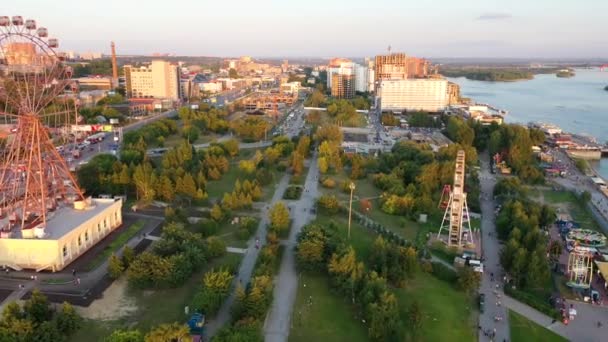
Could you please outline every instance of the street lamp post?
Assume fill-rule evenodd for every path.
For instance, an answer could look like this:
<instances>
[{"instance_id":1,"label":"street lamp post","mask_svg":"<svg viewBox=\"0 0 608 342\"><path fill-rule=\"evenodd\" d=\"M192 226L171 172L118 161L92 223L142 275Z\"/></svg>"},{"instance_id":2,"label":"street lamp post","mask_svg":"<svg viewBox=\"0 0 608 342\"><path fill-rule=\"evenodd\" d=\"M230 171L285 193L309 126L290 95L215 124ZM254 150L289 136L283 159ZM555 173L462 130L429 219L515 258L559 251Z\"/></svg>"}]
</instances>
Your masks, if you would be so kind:
<instances>
[{"instance_id":1,"label":"street lamp post","mask_svg":"<svg viewBox=\"0 0 608 342\"><path fill-rule=\"evenodd\" d=\"M351 225L352 209L352 205L353 193L355 189L355 185L353 181L349 184L350 194L349 208L348 227L348 239L350 239Z\"/></svg>"}]
</instances>

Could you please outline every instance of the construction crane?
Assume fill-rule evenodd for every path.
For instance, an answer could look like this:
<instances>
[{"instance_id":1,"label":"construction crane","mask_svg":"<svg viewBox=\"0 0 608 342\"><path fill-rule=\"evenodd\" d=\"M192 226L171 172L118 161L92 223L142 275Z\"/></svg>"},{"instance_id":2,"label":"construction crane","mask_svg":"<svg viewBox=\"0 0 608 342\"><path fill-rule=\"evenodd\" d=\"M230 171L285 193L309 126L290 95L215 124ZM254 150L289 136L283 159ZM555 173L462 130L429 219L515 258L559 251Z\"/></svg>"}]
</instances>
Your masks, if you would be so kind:
<instances>
[{"instance_id":1,"label":"construction crane","mask_svg":"<svg viewBox=\"0 0 608 342\"><path fill-rule=\"evenodd\" d=\"M445 229L448 233L447 244L450 247L454 247L460 249L474 245L466 196L464 191L465 169L465 151L460 149L457 153L454 176L454 183L449 194L449 198L442 221L438 235L438 239L441 239L441 235Z\"/></svg>"}]
</instances>

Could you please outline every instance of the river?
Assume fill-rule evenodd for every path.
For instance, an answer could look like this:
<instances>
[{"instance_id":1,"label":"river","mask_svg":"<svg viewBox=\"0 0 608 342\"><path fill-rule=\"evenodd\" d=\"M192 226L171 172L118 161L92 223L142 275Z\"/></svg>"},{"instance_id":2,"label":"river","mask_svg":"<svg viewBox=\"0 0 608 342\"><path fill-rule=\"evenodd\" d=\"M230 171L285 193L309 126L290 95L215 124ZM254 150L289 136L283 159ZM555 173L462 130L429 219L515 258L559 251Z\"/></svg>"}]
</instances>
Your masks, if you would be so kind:
<instances>
[{"instance_id":1,"label":"river","mask_svg":"<svg viewBox=\"0 0 608 342\"><path fill-rule=\"evenodd\" d=\"M449 78L449 80L460 85L462 96L469 97L477 102L487 103L509 112L505 118L508 123L516 123L541 122L554 124L568 132L591 135L603 143L608 141L608 91L603 90L608 83L608 71L600 71L598 67L591 69L576 69L576 76L569 78L558 78L553 74L535 75L534 79L509 82L490 82L469 80L463 77L459 78ZM604 179L608 179L608 159L603 159L599 162L594 162L594 168L601 174Z\"/></svg>"}]
</instances>

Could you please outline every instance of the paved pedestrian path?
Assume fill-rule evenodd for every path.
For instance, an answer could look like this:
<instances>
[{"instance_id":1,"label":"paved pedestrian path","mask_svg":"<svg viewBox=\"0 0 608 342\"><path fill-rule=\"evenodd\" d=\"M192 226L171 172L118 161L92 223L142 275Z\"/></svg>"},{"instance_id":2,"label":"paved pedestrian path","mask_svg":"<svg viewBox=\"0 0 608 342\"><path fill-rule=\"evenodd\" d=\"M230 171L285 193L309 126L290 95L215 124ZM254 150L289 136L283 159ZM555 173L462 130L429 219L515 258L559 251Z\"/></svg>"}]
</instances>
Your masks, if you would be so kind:
<instances>
[{"instance_id":1,"label":"paved pedestrian path","mask_svg":"<svg viewBox=\"0 0 608 342\"><path fill-rule=\"evenodd\" d=\"M230 247L226 247L226 251L229 253L244 254L246 254L248 250L249 249L244 248Z\"/></svg>"},{"instance_id":2,"label":"paved pedestrian path","mask_svg":"<svg viewBox=\"0 0 608 342\"><path fill-rule=\"evenodd\" d=\"M236 297L236 286L240 283L245 287L250 280L260 249L256 248L256 237L258 237L262 245L265 244L266 236L266 228L268 224L267 212L276 202L281 201L284 192L289 184L289 175L285 174L278 183L270 203L261 210L261 219L256 234L248 242L248 252L243 259L239 267L238 273L232 284L232 291L222 305L215 318L206 323L205 334L206 340L210 340L225 324L229 322L231 316L230 311Z\"/></svg>"},{"instance_id":3,"label":"paved pedestrian path","mask_svg":"<svg viewBox=\"0 0 608 342\"><path fill-rule=\"evenodd\" d=\"M295 262L295 248L297 244L297 237L303 227L311 221L315 216L311 211L314 206L318 193L318 170L315 153L311 159L309 170L305 182L302 197L292 205L291 211L293 222L289 237L285 242L285 250L277 278L273 296L273 303L265 321L264 328L265 342L286 342L290 331L293 308L297 296L298 278Z\"/></svg>"}]
</instances>

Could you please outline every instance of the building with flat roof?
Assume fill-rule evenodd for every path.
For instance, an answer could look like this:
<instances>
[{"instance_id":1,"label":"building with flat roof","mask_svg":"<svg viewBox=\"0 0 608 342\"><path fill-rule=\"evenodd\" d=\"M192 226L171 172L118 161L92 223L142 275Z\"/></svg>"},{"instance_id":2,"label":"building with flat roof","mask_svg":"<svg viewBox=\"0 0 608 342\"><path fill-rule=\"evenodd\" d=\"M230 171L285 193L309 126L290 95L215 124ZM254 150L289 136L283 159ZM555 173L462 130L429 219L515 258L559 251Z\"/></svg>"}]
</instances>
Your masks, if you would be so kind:
<instances>
[{"instance_id":1,"label":"building with flat roof","mask_svg":"<svg viewBox=\"0 0 608 342\"><path fill-rule=\"evenodd\" d=\"M113 231L122 225L122 199L93 199L89 198L83 207L77 208L77 201L74 207L62 206L49 213L51 217L46 221L46 227L19 230L2 231L0 239L0 263L16 270L24 269L59 271L63 269L69 264Z\"/></svg>"},{"instance_id":2,"label":"building with flat roof","mask_svg":"<svg viewBox=\"0 0 608 342\"><path fill-rule=\"evenodd\" d=\"M379 85L378 96L380 99L380 107L382 111L402 112L403 111L418 111L437 112L445 110L448 105L448 81L444 79L404 79L402 80L382 80Z\"/></svg>"},{"instance_id":3,"label":"building with flat roof","mask_svg":"<svg viewBox=\"0 0 608 342\"><path fill-rule=\"evenodd\" d=\"M182 98L180 83L180 76L179 67L177 64L161 60L153 60L148 66L136 67L129 65L124 65L124 71L126 82L126 86L127 96L131 98L159 98L170 99L176 101Z\"/></svg>"},{"instance_id":4,"label":"building with flat roof","mask_svg":"<svg viewBox=\"0 0 608 342\"><path fill-rule=\"evenodd\" d=\"M72 80L76 81L80 89L88 90L93 89L105 90L109 90L113 89L113 83L111 77L101 76L96 77L85 77L75 78Z\"/></svg>"}]
</instances>

